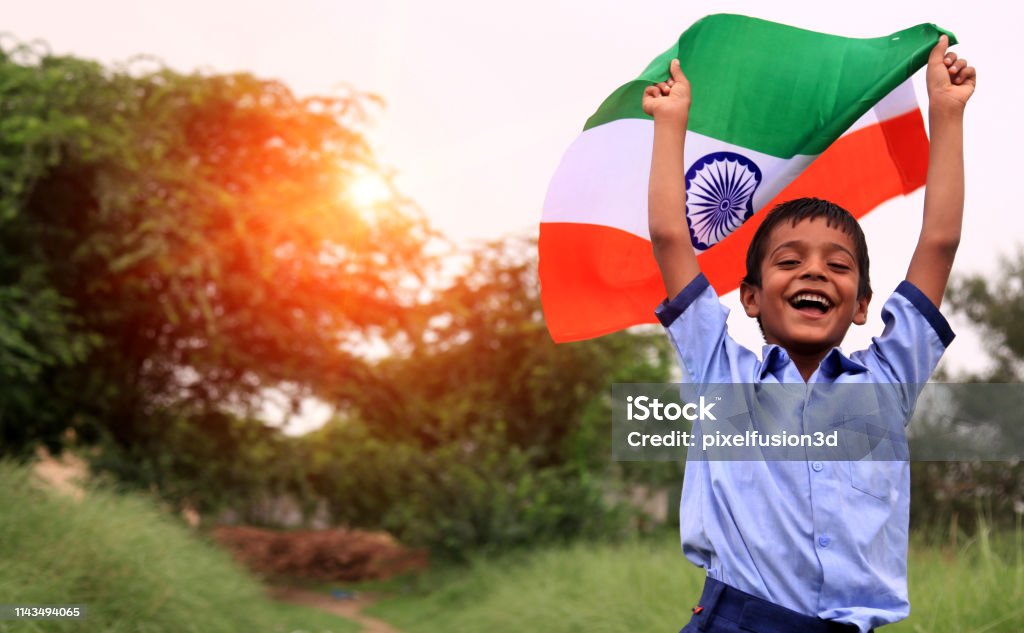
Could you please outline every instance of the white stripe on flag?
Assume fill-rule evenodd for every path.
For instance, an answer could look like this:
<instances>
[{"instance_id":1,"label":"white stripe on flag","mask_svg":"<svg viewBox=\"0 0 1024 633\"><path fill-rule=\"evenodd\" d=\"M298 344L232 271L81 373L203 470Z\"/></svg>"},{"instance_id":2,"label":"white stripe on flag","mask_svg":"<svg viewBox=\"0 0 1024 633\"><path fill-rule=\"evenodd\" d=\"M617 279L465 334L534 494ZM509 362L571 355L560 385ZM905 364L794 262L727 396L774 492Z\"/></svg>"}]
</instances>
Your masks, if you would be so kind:
<instances>
[{"instance_id":1,"label":"white stripe on flag","mask_svg":"<svg viewBox=\"0 0 1024 633\"><path fill-rule=\"evenodd\" d=\"M653 122L645 119L621 119L584 131L569 147L553 177L544 202L542 222L582 223L610 226L649 240L647 202L653 139ZM752 203L755 211L768 202L796 177L816 156L800 155L788 160L767 155L689 131L686 135L684 163L688 167L700 158L714 152L728 151L740 154L753 161L761 171L762 181L755 193Z\"/></svg>"},{"instance_id":2,"label":"white stripe on flag","mask_svg":"<svg viewBox=\"0 0 1024 633\"><path fill-rule=\"evenodd\" d=\"M844 134L848 134L856 130L905 114L919 108L911 79L907 80L895 88L872 108L851 125Z\"/></svg>"}]
</instances>

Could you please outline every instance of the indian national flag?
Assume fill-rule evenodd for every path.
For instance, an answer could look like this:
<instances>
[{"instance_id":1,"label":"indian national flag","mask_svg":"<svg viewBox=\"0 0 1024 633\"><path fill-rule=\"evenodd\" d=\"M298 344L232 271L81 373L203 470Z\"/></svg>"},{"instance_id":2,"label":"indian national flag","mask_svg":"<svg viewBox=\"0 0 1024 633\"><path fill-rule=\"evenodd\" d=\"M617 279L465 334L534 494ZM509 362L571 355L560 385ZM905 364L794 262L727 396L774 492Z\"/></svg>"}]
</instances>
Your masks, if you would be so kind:
<instances>
[{"instance_id":1,"label":"indian national flag","mask_svg":"<svg viewBox=\"0 0 1024 633\"><path fill-rule=\"evenodd\" d=\"M701 267L719 294L735 289L744 275L746 249L765 211L786 200L808 196L829 199L859 217L891 197L912 191L925 183L928 142L910 78L925 62L940 33L953 34L927 23L879 38L857 39L819 33L742 16L708 15L684 32L675 45L654 60L641 75L607 97L566 152L550 184L544 204L539 240L541 293L546 322L555 342L592 338L641 323L654 322L653 310L665 295L648 237L647 200L654 122L641 111L642 93L647 86L668 79L670 59L678 58L692 88L693 99L686 138L684 163L690 233Z\"/></svg>"}]
</instances>

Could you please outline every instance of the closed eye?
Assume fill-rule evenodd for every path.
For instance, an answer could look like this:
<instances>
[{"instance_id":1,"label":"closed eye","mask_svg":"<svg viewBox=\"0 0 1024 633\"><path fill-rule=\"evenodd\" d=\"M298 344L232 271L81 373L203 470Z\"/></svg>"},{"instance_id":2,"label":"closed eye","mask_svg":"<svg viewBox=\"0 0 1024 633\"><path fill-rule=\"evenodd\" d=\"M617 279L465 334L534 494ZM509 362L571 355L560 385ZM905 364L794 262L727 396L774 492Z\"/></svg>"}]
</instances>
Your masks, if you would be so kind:
<instances>
[{"instance_id":1,"label":"closed eye","mask_svg":"<svg viewBox=\"0 0 1024 633\"><path fill-rule=\"evenodd\" d=\"M852 269L849 265L839 262L834 262L830 264L833 269L843 271L848 271Z\"/></svg>"}]
</instances>

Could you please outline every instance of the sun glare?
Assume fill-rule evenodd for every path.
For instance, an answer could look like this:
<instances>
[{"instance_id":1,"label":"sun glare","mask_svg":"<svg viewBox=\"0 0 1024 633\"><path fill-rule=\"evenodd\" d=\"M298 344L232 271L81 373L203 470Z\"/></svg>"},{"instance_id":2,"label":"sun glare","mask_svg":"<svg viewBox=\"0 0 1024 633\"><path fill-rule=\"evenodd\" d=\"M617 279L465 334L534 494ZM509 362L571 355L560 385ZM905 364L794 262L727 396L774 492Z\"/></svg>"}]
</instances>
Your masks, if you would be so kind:
<instances>
[{"instance_id":1,"label":"sun glare","mask_svg":"<svg viewBox=\"0 0 1024 633\"><path fill-rule=\"evenodd\" d=\"M365 171L356 175L348 184L346 195L353 205L364 210L371 209L388 200L392 194L388 182L380 175L374 172Z\"/></svg>"}]
</instances>

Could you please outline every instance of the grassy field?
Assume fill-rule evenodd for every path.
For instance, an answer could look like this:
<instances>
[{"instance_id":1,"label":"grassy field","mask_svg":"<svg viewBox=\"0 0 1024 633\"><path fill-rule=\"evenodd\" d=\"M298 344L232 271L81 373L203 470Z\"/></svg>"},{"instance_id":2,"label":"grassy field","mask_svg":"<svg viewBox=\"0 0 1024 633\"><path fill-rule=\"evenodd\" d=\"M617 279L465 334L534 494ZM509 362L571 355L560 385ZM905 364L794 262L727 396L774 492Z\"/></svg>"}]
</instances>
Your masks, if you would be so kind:
<instances>
[{"instance_id":1,"label":"grassy field","mask_svg":"<svg viewBox=\"0 0 1024 633\"><path fill-rule=\"evenodd\" d=\"M29 471L0 461L0 604L86 604L89 616L83 621L0 621L0 631L87 631L151 633L234 633L239 632L294 633L351 633L359 629L354 623L329 614L271 601L264 596L262 586L232 563L227 554L200 539L143 498L113 494L100 490L90 490L81 502L32 485Z\"/></svg>"},{"instance_id":2,"label":"grassy field","mask_svg":"<svg viewBox=\"0 0 1024 633\"><path fill-rule=\"evenodd\" d=\"M676 632L685 624L702 585L702 573L682 558L674 536L657 540L613 546L578 546L540 551L519 557L477 561L467 567L437 570L390 587L404 593L371 608L370 612L409 633L462 632L513 633L538 630L547 633L597 633ZM1024 633L1024 549L1020 531L995 539L984 536L946 550L917 543L912 547L910 563L911 618L883 630L893 633Z\"/></svg>"},{"instance_id":3,"label":"grassy field","mask_svg":"<svg viewBox=\"0 0 1024 633\"><path fill-rule=\"evenodd\" d=\"M258 581L240 570L225 553L196 536L144 498L91 489L81 502L32 485L29 471L0 462L0 603L80 603L89 608L87 621L0 621L0 631L88 631L156 633L188 632L351 633L359 628L351 622L325 613L269 601ZM674 534L620 545L582 544L477 560L466 566L438 566L423 574L362 587L395 595L368 611L406 633L523 633L594 633L677 632L685 622L702 585L702 573L682 558ZM952 547L928 546L919 538L912 547L910 559L911 618L885 630L894 633L1024 633L1024 529L992 538L986 533Z\"/></svg>"}]
</instances>

